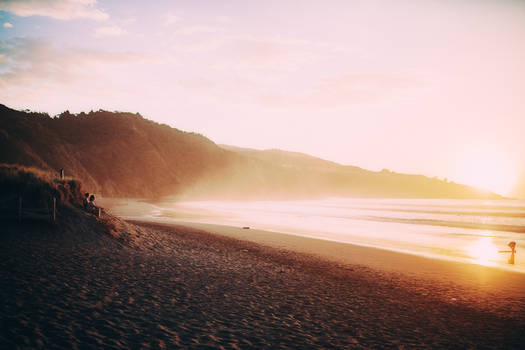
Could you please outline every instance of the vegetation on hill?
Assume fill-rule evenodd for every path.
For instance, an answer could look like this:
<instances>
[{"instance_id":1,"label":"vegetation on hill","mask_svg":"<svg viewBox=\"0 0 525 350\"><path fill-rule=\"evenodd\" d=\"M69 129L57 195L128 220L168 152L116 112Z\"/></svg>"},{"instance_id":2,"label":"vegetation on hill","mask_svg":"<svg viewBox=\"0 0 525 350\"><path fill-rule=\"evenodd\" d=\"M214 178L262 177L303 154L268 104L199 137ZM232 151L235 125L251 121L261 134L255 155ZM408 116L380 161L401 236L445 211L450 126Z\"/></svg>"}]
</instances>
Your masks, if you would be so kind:
<instances>
[{"instance_id":1,"label":"vegetation on hill","mask_svg":"<svg viewBox=\"0 0 525 350\"><path fill-rule=\"evenodd\" d=\"M148 197L181 192L184 187L192 184L206 173L212 171L226 161L228 157L226 152L201 135L185 132L149 121L137 114L99 111L75 115L65 112L53 118L41 113L30 113L13 110L0 105L0 147L2 151L0 162L30 166L52 171L64 168L67 175L80 179L88 191L101 193L107 196L133 196Z\"/></svg>"},{"instance_id":2,"label":"vegetation on hill","mask_svg":"<svg viewBox=\"0 0 525 350\"><path fill-rule=\"evenodd\" d=\"M24 206L39 208L49 208L53 197L62 205L76 206L80 206L82 198L81 185L77 180L69 178L62 180L59 179L51 173L39 169L26 167L15 165L0 164L0 191L1 197L0 206L16 207L16 201L18 197L22 197L24 202Z\"/></svg>"},{"instance_id":3,"label":"vegetation on hill","mask_svg":"<svg viewBox=\"0 0 525 350\"><path fill-rule=\"evenodd\" d=\"M185 132L148 120L137 114L118 112L98 111L73 115L67 111L55 117L42 113L19 111L0 105L0 162L34 167L50 171L64 168L67 175L81 180L87 191L115 197L154 197L166 195L175 195L187 198L231 198L242 199L311 198L329 196L445 198L500 198L494 194L467 186L416 175L399 174L388 171L374 172L351 166L345 166L303 154L276 150L261 151L228 146L220 147L202 135Z\"/></svg>"}]
</instances>

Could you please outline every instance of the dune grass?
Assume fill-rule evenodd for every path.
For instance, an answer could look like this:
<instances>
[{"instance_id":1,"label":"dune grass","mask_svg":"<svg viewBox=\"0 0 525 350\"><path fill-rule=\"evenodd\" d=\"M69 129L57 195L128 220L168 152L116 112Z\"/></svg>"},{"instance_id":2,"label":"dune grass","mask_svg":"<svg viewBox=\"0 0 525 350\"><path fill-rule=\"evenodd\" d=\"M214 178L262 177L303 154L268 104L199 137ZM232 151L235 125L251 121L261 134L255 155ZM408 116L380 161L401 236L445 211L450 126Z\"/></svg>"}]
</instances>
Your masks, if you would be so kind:
<instances>
[{"instance_id":1,"label":"dune grass","mask_svg":"<svg viewBox=\"0 0 525 350\"><path fill-rule=\"evenodd\" d=\"M81 184L78 180L71 178L59 179L56 174L32 167L27 167L18 165L0 164L0 207L12 207L19 197L23 198L24 207L47 208L51 205L53 196L61 205L80 206L82 195Z\"/></svg>"}]
</instances>

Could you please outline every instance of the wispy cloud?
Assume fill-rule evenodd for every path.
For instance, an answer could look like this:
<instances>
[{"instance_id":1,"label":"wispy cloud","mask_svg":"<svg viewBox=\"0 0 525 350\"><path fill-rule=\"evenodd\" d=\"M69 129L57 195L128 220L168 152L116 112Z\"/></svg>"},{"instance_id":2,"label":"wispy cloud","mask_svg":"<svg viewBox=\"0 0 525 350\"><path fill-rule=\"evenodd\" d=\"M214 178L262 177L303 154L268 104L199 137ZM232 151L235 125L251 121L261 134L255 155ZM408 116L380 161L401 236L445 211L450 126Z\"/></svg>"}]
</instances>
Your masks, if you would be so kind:
<instances>
[{"instance_id":1,"label":"wispy cloud","mask_svg":"<svg viewBox=\"0 0 525 350\"><path fill-rule=\"evenodd\" d=\"M132 64L140 64L150 60L147 55L130 52L120 52L84 49L76 47L59 47L46 42L40 39L20 38L16 38L0 42L0 94L9 96L20 92L24 95L31 95L31 91L42 91L47 88L73 86L77 83L89 84L91 79L99 73L103 74L117 67L121 67Z\"/></svg>"},{"instance_id":2,"label":"wispy cloud","mask_svg":"<svg viewBox=\"0 0 525 350\"><path fill-rule=\"evenodd\" d=\"M97 7L97 0L2 0L0 3L0 10L13 13L19 16L25 17L34 16L44 16L62 20L70 20L78 18L85 18L95 20L105 20L109 18L108 14Z\"/></svg>"},{"instance_id":3,"label":"wispy cloud","mask_svg":"<svg viewBox=\"0 0 525 350\"><path fill-rule=\"evenodd\" d=\"M98 37L115 37L122 36L127 34L127 31L121 27L117 25L114 25L110 26L106 26L98 28L95 31L95 36Z\"/></svg>"},{"instance_id":4,"label":"wispy cloud","mask_svg":"<svg viewBox=\"0 0 525 350\"><path fill-rule=\"evenodd\" d=\"M172 37L168 41L172 43L173 50L177 52L196 54L216 54L218 58L212 67L219 70L249 71L269 69L273 71L292 71L316 60L319 55L316 44L308 41L280 36L262 36L231 33L221 27L205 26L183 27L172 33ZM322 50L322 56L334 54L329 50Z\"/></svg>"},{"instance_id":5,"label":"wispy cloud","mask_svg":"<svg viewBox=\"0 0 525 350\"><path fill-rule=\"evenodd\" d=\"M181 21L182 19L182 18L172 13L167 13L169 14L165 14L163 20L163 24L166 26L170 26Z\"/></svg>"},{"instance_id":6,"label":"wispy cloud","mask_svg":"<svg viewBox=\"0 0 525 350\"><path fill-rule=\"evenodd\" d=\"M195 26L189 26L180 28L176 33L177 34L187 35L202 34L209 34L218 33L222 31L222 29L218 27L208 26L202 25L199 25Z\"/></svg>"},{"instance_id":7,"label":"wispy cloud","mask_svg":"<svg viewBox=\"0 0 525 350\"><path fill-rule=\"evenodd\" d=\"M234 62L236 67L246 70L253 69L270 69L273 71L293 71L310 63L316 60L319 55L313 48L314 44L310 42L293 38L244 35L229 36L228 50L229 49L232 62Z\"/></svg>"},{"instance_id":8,"label":"wispy cloud","mask_svg":"<svg viewBox=\"0 0 525 350\"><path fill-rule=\"evenodd\" d=\"M3 25L4 28L12 28L13 26L11 23L7 22L6 21Z\"/></svg>"},{"instance_id":9,"label":"wispy cloud","mask_svg":"<svg viewBox=\"0 0 525 350\"><path fill-rule=\"evenodd\" d=\"M427 84L423 81L413 77L388 74L346 74L339 76L319 79L315 84L307 84L311 87L305 89L288 92L272 93L261 96L259 102L269 107L288 108L319 108L342 107L382 100L394 96L398 96L409 89L411 91Z\"/></svg>"}]
</instances>

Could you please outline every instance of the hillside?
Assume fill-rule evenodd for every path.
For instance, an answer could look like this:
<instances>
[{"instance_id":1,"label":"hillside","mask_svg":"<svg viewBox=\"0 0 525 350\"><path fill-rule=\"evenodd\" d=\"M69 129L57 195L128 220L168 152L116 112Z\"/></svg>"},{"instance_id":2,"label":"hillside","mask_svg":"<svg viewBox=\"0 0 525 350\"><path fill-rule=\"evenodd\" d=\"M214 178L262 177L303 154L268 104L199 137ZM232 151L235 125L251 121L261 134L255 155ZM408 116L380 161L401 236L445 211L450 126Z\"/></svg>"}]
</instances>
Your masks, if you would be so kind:
<instances>
[{"instance_id":1,"label":"hillside","mask_svg":"<svg viewBox=\"0 0 525 350\"><path fill-rule=\"evenodd\" d=\"M185 132L149 121L137 114L100 111L73 115L65 112L54 119L43 113L30 113L13 110L0 105L0 162L30 166L53 171L64 168L67 175L80 179L88 191L102 193L107 196L154 196L179 192L205 174L228 162L228 153L203 136Z\"/></svg>"},{"instance_id":2,"label":"hillside","mask_svg":"<svg viewBox=\"0 0 525 350\"><path fill-rule=\"evenodd\" d=\"M53 118L44 113L17 111L0 104L0 163L17 164L53 171L64 168L67 176L72 176L81 180L87 191L115 197L154 197L168 195L183 196L187 198L239 198L248 199L291 198L312 198L328 196L446 198L500 198L495 194L478 190L468 186L445 182L423 176L392 173L388 171L374 172L351 166L345 166L303 154L278 150L261 151L228 146L220 147L202 135L186 132L147 120L138 114L100 111L72 115L67 111Z\"/></svg>"},{"instance_id":3,"label":"hillside","mask_svg":"<svg viewBox=\"0 0 525 350\"><path fill-rule=\"evenodd\" d=\"M264 179L274 178L273 190L281 187L286 188L286 193L298 197L344 196L353 197L447 198L502 198L499 195L464 185L419 175L402 174L385 170L377 172L367 170L354 166L342 165L305 154L274 149L268 150L258 150L225 145L220 146L226 149L230 150L248 159L255 159L266 165L264 169L272 168L274 172L260 176ZM260 191L259 196L279 197L279 190L268 192L263 182L260 187L266 189ZM235 179L237 174L229 174L229 178ZM242 178L234 183L242 183ZM258 174L265 171L259 168Z\"/></svg>"},{"instance_id":4,"label":"hillside","mask_svg":"<svg viewBox=\"0 0 525 350\"><path fill-rule=\"evenodd\" d=\"M321 170L336 169L341 170L343 166L337 163L308 155L303 153L285 151L278 149L272 149L263 151L249 148L244 148L228 145L219 145L220 147L248 157L270 163L274 165L290 168L297 168L313 170ZM358 171L366 171L357 167L347 167L352 168Z\"/></svg>"}]
</instances>

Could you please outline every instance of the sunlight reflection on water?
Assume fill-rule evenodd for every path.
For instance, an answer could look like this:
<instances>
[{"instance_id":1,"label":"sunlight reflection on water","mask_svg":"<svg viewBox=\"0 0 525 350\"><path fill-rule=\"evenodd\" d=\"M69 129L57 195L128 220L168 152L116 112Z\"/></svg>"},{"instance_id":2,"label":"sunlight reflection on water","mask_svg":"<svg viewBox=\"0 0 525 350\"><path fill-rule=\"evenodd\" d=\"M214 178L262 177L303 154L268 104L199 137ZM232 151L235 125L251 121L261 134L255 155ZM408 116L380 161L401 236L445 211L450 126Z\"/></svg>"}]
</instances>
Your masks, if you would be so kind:
<instances>
[{"instance_id":1,"label":"sunlight reflection on water","mask_svg":"<svg viewBox=\"0 0 525 350\"><path fill-rule=\"evenodd\" d=\"M467 251L472 258L475 263L487 266L494 266L501 257L496 246L494 245L492 237L480 237L476 242L471 245L467 247Z\"/></svg>"}]
</instances>

